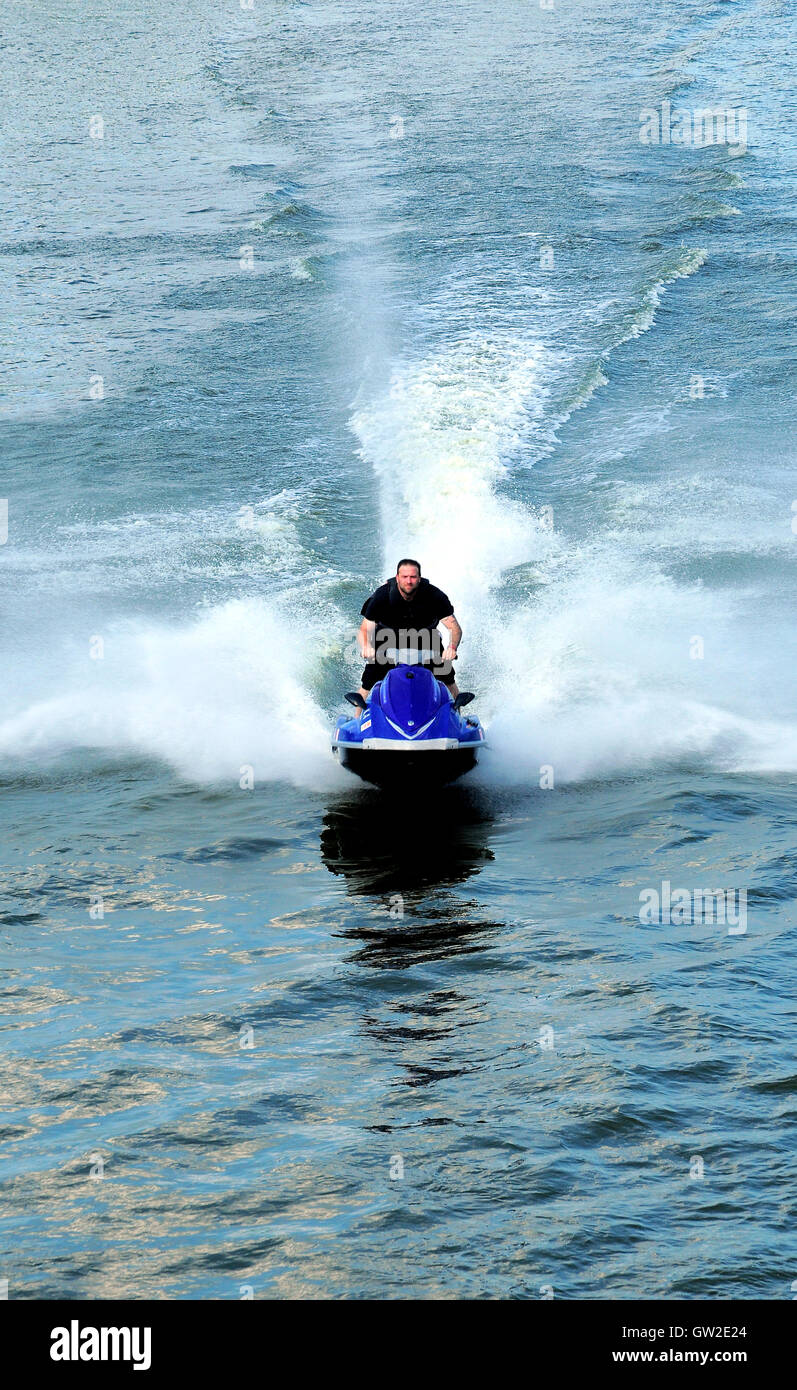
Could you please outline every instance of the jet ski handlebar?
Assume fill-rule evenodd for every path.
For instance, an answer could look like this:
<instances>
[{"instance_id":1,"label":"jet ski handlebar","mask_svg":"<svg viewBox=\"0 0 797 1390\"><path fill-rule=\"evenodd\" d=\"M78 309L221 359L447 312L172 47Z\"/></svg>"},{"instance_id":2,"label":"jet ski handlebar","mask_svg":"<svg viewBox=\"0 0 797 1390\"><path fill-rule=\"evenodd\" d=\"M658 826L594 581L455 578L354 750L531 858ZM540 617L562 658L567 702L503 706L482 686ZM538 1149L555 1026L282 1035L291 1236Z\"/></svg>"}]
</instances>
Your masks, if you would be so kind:
<instances>
[{"instance_id":1,"label":"jet ski handlebar","mask_svg":"<svg viewBox=\"0 0 797 1390\"><path fill-rule=\"evenodd\" d=\"M399 665L440 664L442 660L440 653L427 649L417 650L410 648L406 649L398 648L385 648L384 655L386 661Z\"/></svg>"}]
</instances>

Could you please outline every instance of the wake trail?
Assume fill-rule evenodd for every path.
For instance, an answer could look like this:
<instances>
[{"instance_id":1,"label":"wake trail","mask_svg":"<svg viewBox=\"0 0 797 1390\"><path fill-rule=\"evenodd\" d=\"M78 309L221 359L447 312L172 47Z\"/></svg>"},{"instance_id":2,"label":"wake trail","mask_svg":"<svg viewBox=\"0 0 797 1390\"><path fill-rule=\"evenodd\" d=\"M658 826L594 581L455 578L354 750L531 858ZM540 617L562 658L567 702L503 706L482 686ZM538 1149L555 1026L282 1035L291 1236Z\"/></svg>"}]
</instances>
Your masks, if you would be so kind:
<instances>
[{"instance_id":1,"label":"wake trail","mask_svg":"<svg viewBox=\"0 0 797 1390\"><path fill-rule=\"evenodd\" d=\"M523 500L511 462L522 448L524 464L552 453L562 420L548 416L549 386L562 362L540 342L472 335L434 357L395 368L389 392L356 411L352 419L362 458L372 467L377 481L383 526L385 577L403 554L418 558L427 577L449 593L464 630L457 682L477 689L492 751L484 770L493 781L535 785L547 765L565 782L668 765L700 764L728 770L797 770L797 730L790 722L757 716L738 701L750 655L732 594L678 581L663 572L645 546L647 538L621 526L588 527L570 538L551 528L548 507ZM703 251L683 251L644 288L636 311L620 325L604 362L613 348L651 329L664 289L703 266ZM700 634L710 634L713 681L708 681L689 644ZM607 380L596 372L588 395Z\"/></svg>"}]
</instances>

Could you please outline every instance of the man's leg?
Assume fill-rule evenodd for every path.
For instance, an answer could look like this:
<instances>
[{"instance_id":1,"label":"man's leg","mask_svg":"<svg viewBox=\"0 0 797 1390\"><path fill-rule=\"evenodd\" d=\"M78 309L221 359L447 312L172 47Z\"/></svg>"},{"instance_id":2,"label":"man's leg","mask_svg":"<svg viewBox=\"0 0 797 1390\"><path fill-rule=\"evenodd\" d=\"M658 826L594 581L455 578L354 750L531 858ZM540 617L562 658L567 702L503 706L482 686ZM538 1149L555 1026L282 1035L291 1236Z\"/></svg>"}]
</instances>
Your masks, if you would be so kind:
<instances>
[{"instance_id":1,"label":"man's leg","mask_svg":"<svg viewBox=\"0 0 797 1390\"><path fill-rule=\"evenodd\" d=\"M366 665L361 678L361 685L359 688L359 692L363 700L367 700L368 696L377 682L384 674L384 670L380 669L375 663L370 663ZM357 709L356 716L358 719L362 717L363 709Z\"/></svg>"},{"instance_id":2,"label":"man's leg","mask_svg":"<svg viewBox=\"0 0 797 1390\"><path fill-rule=\"evenodd\" d=\"M432 667L432 671L436 678L444 684L451 695L452 699L456 699L459 691L455 678L453 665L450 661L436 667Z\"/></svg>"}]
</instances>

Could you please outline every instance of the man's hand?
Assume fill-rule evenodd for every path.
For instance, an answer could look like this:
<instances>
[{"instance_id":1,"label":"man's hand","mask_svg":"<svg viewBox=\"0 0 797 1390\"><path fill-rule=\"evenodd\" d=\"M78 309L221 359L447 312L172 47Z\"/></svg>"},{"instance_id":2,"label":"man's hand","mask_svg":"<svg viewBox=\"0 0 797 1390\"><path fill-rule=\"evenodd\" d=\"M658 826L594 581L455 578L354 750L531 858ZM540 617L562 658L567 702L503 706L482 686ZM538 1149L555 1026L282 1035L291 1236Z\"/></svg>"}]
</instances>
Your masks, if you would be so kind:
<instances>
[{"instance_id":1,"label":"man's hand","mask_svg":"<svg viewBox=\"0 0 797 1390\"><path fill-rule=\"evenodd\" d=\"M450 637L450 641L443 654L443 661L449 662L457 659L457 649L462 637L462 630L455 616L453 614L448 617L441 620L443 626L448 630Z\"/></svg>"},{"instance_id":2,"label":"man's hand","mask_svg":"<svg viewBox=\"0 0 797 1390\"><path fill-rule=\"evenodd\" d=\"M358 643L363 660L368 663L373 663L375 660L375 652L374 641L376 630L376 623L363 618L358 634Z\"/></svg>"}]
</instances>

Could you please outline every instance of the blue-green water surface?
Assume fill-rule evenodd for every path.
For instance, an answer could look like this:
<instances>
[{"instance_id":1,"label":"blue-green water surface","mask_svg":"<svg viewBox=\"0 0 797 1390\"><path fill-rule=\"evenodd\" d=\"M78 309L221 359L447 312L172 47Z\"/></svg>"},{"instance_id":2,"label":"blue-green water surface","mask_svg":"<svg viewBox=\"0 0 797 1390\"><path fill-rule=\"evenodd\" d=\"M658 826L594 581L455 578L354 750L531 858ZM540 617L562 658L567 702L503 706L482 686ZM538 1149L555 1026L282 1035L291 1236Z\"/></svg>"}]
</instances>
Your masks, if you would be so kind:
<instances>
[{"instance_id":1,"label":"blue-green water surface","mask_svg":"<svg viewBox=\"0 0 797 1390\"><path fill-rule=\"evenodd\" d=\"M428 11L387 0L338 0L28 5L9 0L0 55L7 101L0 264L0 453L9 532L0 549L0 790L2 794L0 1268L12 1298L790 1298L797 1273L794 1164L797 725L793 429L795 278L793 16L778 0L696 0L645 10L629 0L494 4L445 0ZM388 798L351 780L330 757L329 729L360 672L352 639L363 599L407 553L452 597L464 629L458 679L475 693L491 746L472 778L439 794ZM641 110L745 111L745 141L643 143ZM639 895L743 891L745 921L642 920Z\"/></svg>"}]
</instances>

